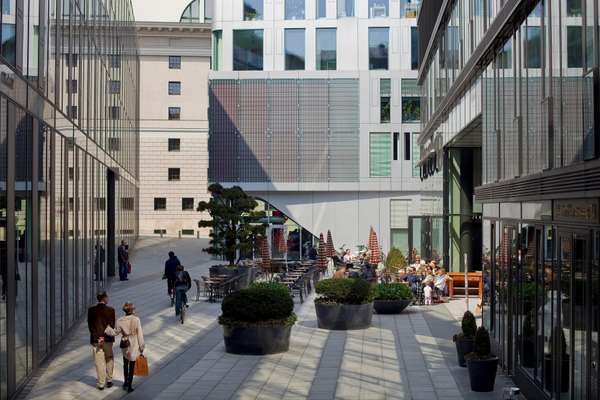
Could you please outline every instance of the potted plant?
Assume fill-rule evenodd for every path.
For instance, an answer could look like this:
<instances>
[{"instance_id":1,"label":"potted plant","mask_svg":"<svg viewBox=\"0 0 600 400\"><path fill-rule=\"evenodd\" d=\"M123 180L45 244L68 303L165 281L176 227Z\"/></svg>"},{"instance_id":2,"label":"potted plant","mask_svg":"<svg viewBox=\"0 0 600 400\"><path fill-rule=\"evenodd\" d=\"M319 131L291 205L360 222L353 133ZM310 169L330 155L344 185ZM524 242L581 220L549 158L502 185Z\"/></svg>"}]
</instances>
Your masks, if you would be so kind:
<instances>
[{"instance_id":1,"label":"potted plant","mask_svg":"<svg viewBox=\"0 0 600 400\"><path fill-rule=\"evenodd\" d=\"M272 282L254 283L249 288L230 293L224 299L222 305L222 314L219 318L219 322L223 327L226 352L236 354L263 355L288 351L291 329L297 319L293 311L294 305L289 289L284 285Z\"/></svg>"},{"instance_id":2,"label":"potted plant","mask_svg":"<svg viewBox=\"0 0 600 400\"><path fill-rule=\"evenodd\" d=\"M398 270L401 268L405 268L407 263L405 257L399 249L393 247L387 255L385 262L384 278L386 281L390 281L397 276Z\"/></svg>"},{"instance_id":3,"label":"potted plant","mask_svg":"<svg viewBox=\"0 0 600 400\"><path fill-rule=\"evenodd\" d=\"M374 304L374 309L379 314L399 314L412 302L413 298L412 292L408 286L402 283L381 283L375 287Z\"/></svg>"},{"instance_id":4,"label":"potted plant","mask_svg":"<svg viewBox=\"0 0 600 400\"><path fill-rule=\"evenodd\" d=\"M560 373L560 391L564 393L568 391L570 382L569 375L570 369L569 354L567 354L567 346L565 336L562 328L557 326L553 328L550 338L550 352L544 355L544 385L546 389L551 392L555 392L554 380L555 382L554 376L553 361L557 363L559 362L559 357L554 357L552 346L557 346L561 364ZM559 341L556 344L555 341Z\"/></svg>"},{"instance_id":5,"label":"potted plant","mask_svg":"<svg viewBox=\"0 0 600 400\"><path fill-rule=\"evenodd\" d=\"M477 392L492 392L494 388L499 358L491 354L491 346L489 333L485 327L481 326L476 330L474 345L474 352L466 355L467 364L469 375L471 390Z\"/></svg>"},{"instance_id":6,"label":"potted plant","mask_svg":"<svg viewBox=\"0 0 600 400\"><path fill-rule=\"evenodd\" d=\"M334 330L342 330L363 329L368 328L371 324L373 309L373 289L370 283L361 279L348 278L346 279L326 279L317 283L315 290L319 296L315 301L315 305L319 328Z\"/></svg>"},{"instance_id":7,"label":"potted plant","mask_svg":"<svg viewBox=\"0 0 600 400\"><path fill-rule=\"evenodd\" d=\"M466 311L463 316L461 323L461 333L453 335L453 341L455 342L456 346L458 362L461 367L466 367L465 355L473 352L474 346L474 339L477 327L475 318L471 311Z\"/></svg>"}]
</instances>

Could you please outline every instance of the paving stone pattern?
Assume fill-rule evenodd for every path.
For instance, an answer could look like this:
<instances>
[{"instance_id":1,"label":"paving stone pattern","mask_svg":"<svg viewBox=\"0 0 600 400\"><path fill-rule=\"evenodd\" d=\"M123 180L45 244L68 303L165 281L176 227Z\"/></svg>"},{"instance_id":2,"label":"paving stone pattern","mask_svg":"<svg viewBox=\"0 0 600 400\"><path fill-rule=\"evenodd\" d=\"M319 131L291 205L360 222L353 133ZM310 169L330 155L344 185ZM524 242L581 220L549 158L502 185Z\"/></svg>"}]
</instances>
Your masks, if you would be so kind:
<instances>
[{"instance_id":1,"label":"paving stone pattern","mask_svg":"<svg viewBox=\"0 0 600 400\"><path fill-rule=\"evenodd\" d=\"M451 337L459 328L457 319L464 302L424 307L411 307L395 317L374 315L372 328L347 332L318 330L312 298L296 306L298 322L293 329L290 350L286 353L267 356L238 356L225 353L221 327L215 322L220 310L220 304L192 301L185 325L178 324L169 305L164 282L160 278L164 254L174 246L193 276L207 275L211 261L199 252L204 244L196 240L162 241L154 239L140 242L133 256L134 265L143 270L133 274L129 282L114 284L111 290L111 304L118 305L127 300L136 304L144 329L151 375L145 378L134 378L135 393L127 394L122 390L122 362L119 348L115 345L115 387L101 392L96 389L86 323L81 323L73 337L24 392L22 398L33 399L155 399L159 400L190 399L222 400L229 399L314 399L384 399L417 400L500 399L503 387L512 383L506 377L500 376L493 394L476 394L469 391L467 369L458 367Z\"/></svg>"}]
</instances>

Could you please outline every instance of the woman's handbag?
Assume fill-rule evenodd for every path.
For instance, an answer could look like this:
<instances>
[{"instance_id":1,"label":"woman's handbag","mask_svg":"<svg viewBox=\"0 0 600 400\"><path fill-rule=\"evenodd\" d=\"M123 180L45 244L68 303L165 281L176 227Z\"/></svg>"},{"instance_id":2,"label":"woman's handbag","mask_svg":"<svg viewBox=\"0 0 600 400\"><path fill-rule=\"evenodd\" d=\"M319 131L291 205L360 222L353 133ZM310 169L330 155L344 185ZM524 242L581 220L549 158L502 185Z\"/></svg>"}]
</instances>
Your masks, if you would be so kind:
<instances>
[{"instance_id":1,"label":"woman's handbag","mask_svg":"<svg viewBox=\"0 0 600 400\"><path fill-rule=\"evenodd\" d=\"M119 346L121 349L125 349L129 347L130 345L130 344L129 340L127 336L122 336Z\"/></svg>"},{"instance_id":2,"label":"woman's handbag","mask_svg":"<svg viewBox=\"0 0 600 400\"><path fill-rule=\"evenodd\" d=\"M140 354L137 358L135 362L134 369L134 376L148 376L149 374L149 369L147 359L143 354Z\"/></svg>"}]
</instances>

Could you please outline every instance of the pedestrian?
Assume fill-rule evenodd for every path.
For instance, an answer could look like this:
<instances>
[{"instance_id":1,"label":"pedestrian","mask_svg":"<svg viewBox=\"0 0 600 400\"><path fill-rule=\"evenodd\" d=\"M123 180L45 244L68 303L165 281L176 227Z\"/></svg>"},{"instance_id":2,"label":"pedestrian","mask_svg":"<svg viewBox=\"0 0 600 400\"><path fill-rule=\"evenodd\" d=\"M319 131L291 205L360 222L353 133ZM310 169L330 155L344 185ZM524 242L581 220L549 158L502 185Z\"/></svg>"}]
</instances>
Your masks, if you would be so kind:
<instances>
[{"instance_id":1,"label":"pedestrian","mask_svg":"<svg viewBox=\"0 0 600 400\"><path fill-rule=\"evenodd\" d=\"M125 241L123 239L118 249L119 276L121 281L125 281L129 279L127 277L128 271L128 261L129 263L128 247Z\"/></svg>"},{"instance_id":2,"label":"pedestrian","mask_svg":"<svg viewBox=\"0 0 600 400\"><path fill-rule=\"evenodd\" d=\"M177 266L180 265L180 261L173 251L169 251L168 255L168 259L165 263L164 270L163 279L167 279L168 292L169 296L174 296L174 288L177 270Z\"/></svg>"},{"instance_id":3,"label":"pedestrian","mask_svg":"<svg viewBox=\"0 0 600 400\"><path fill-rule=\"evenodd\" d=\"M97 294L98 303L88 309L88 315L87 320L90 333L90 341L92 348L97 377L97 382L96 387L101 390L112 387L113 369L114 365L113 350L114 337L105 334L106 327L115 326L115 312L113 308L108 306L108 295L106 291L102 291Z\"/></svg>"},{"instance_id":4,"label":"pedestrian","mask_svg":"<svg viewBox=\"0 0 600 400\"><path fill-rule=\"evenodd\" d=\"M175 288L176 315L179 315L182 306L187 306L187 297L186 293L191 287L191 278L188 272L183 269L185 268L181 265L178 265L176 269Z\"/></svg>"},{"instance_id":5,"label":"pedestrian","mask_svg":"<svg viewBox=\"0 0 600 400\"><path fill-rule=\"evenodd\" d=\"M431 305L432 303L432 301L433 283L426 284L423 290L424 291L425 305Z\"/></svg>"},{"instance_id":6,"label":"pedestrian","mask_svg":"<svg viewBox=\"0 0 600 400\"><path fill-rule=\"evenodd\" d=\"M117 320L115 328L109 327L106 329L106 333L115 336L121 335L121 341L119 346L122 350L123 356L123 370L124 378L123 389L133 393L134 390L132 385L135 363L138 357L143 354L145 345L141 323L140 319L135 314L135 306L128 302L123 305L122 309L125 315Z\"/></svg>"}]
</instances>

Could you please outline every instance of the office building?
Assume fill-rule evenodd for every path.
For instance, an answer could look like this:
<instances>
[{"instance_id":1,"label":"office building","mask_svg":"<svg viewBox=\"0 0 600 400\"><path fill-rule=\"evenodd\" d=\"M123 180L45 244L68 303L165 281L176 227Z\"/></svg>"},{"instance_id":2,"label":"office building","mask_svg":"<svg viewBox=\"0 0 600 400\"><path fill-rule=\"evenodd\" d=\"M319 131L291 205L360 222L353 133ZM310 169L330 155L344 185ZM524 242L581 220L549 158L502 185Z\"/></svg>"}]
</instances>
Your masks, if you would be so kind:
<instances>
[{"instance_id":1,"label":"office building","mask_svg":"<svg viewBox=\"0 0 600 400\"><path fill-rule=\"evenodd\" d=\"M366 245L370 226L374 227L386 252L391 246L399 247L406 255L409 245L408 232L409 216L419 216L441 206L441 184L423 191L417 163L420 157L416 140L420 127L419 91L416 82L418 62L416 19L419 3L414 1L364 0L287 0L283 1L234 0L215 3L213 19L212 60L209 88L209 181L239 186L277 210L289 239L303 242L302 228L313 236L331 229L336 245L356 250L358 245ZM304 247L288 240L288 247Z\"/></svg>"},{"instance_id":2,"label":"office building","mask_svg":"<svg viewBox=\"0 0 600 400\"><path fill-rule=\"evenodd\" d=\"M12 398L47 357L52 353L93 301L97 290L104 287L115 272L116 244L122 239L133 243L137 235L137 184L138 148L137 105L138 65L133 15L129 1L44 1L3 1L0 43L0 273L2 296L0 303L0 399Z\"/></svg>"},{"instance_id":3,"label":"office building","mask_svg":"<svg viewBox=\"0 0 600 400\"><path fill-rule=\"evenodd\" d=\"M491 331L494 347L504 369L513 376L528 398L545 399L597 399L600 395L600 343L599 339L600 237L599 205L600 143L598 75L599 59L599 3L592 0L536 0L475 1L459 0L446 2L426 1L422 6L419 27L422 48L419 81L422 89L421 174L428 179L441 175L444 179L444 217L450 229L444 233L450 243L453 234L466 239L479 237L479 245L476 240L455 242L458 253L468 255L470 269L484 270L483 322ZM478 226L471 222L478 215L481 221Z\"/></svg>"},{"instance_id":4,"label":"office building","mask_svg":"<svg viewBox=\"0 0 600 400\"><path fill-rule=\"evenodd\" d=\"M142 0L133 2L139 46L140 74L140 236L194 237L208 237L208 230L198 228L198 220L209 217L196 211L198 203L209 198L207 190L208 154L208 75L210 68L211 44L211 3L203 0L171 2Z\"/></svg>"}]
</instances>

